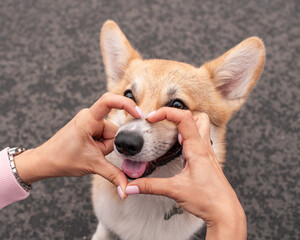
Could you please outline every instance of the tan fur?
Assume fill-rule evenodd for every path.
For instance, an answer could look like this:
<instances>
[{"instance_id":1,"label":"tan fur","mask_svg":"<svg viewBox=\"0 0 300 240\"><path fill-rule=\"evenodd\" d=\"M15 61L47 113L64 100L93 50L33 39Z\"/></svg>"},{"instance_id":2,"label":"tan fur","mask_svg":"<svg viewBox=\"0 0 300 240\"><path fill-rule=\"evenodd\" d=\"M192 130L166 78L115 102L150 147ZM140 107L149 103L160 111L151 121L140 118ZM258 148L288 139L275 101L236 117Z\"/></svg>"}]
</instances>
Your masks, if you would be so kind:
<instances>
[{"instance_id":1,"label":"tan fur","mask_svg":"<svg viewBox=\"0 0 300 240\"><path fill-rule=\"evenodd\" d=\"M157 59L143 60L141 56L137 51L133 49L129 42L115 22L111 21L107 21L104 25L101 32L101 49L106 70L108 83L108 90L113 93L123 95L125 90L131 89L134 95L137 104L142 110L146 114L165 106L170 99L170 89L175 92L171 99L180 99L185 102L189 109L194 114L202 112L207 113L213 126L212 133L213 147L221 165L225 160L225 142L226 125L233 113L242 106L250 92L254 87L261 74L263 68L265 56L265 50L262 41L256 37L252 37L245 40L215 60L206 63L199 68L188 64L174 61ZM118 197L114 187L109 183L99 177L95 177L93 184L93 197L94 205L97 205L98 191L104 192L106 191L111 192L112 201L122 205L122 201ZM153 124L153 128L162 129L176 132L176 126L169 122L163 121L158 123ZM124 119L120 120L117 124L124 124L132 119L128 114L124 113ZM116 121L116 116L120 111L113 110L109 116L112 121ZM100 217L96 210L97 217Z\"/></svg>"}]
</instances>

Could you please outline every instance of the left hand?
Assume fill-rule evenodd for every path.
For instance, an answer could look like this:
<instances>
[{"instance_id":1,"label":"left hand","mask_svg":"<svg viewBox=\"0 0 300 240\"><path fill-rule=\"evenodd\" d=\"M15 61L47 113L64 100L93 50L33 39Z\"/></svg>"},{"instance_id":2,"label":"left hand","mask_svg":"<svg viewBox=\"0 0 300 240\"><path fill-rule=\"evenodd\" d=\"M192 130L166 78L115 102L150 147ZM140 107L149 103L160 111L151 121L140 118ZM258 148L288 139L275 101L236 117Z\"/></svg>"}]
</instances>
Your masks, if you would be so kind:
<instances>
[{"instance_id":1,"label":"left hand","mask_svg":"<svg viewBox=\"0 0 300 240\"><path fill-rule=\"evenodd\" d=\"M30 184L39 180L52 177L73 176L82 176L88 174L99 174L124 190L128 182L126 177L122 171L107 161L104 156L110 153L113 149L114 138L117 131L118 127L112 123L103 118L110 112L112 108L123 109L136 118L140 118L139 112L135 109L136 105L131 99L109 93L106 93L95 103L88 109L83 109L68 123L51 138L42 145L34 149L30 149L15 157L16 165L17 169L22 180Z\"/></svg>"}]
</instances>

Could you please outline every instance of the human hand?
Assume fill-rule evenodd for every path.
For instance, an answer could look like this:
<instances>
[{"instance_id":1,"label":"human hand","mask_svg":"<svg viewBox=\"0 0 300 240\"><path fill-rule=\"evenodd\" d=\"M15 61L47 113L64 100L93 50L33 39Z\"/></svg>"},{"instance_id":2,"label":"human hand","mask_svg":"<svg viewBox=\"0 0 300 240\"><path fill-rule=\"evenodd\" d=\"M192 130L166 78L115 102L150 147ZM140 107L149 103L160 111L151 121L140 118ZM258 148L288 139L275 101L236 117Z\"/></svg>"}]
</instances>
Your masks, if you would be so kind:
<instances>
[{"instance_id":1,"label":"human hand","mask_svg":"<svg viewBox=\"0 0 300 240\"><path fill-rule=\"evenodd\" d=\"M122 171L107 161L104 156L110 153L113 149L113 143L118 127L104 118L113 108L125 110L135 118L141 118L136 108L136 104L131 99L109 93L105 93L101 98L90 107L82 110L68 123L44 144L34 149L30 149L15 157L16 167L21 178L24 182L31 183L46 178L68 176L82 176L88 174L98 174L104 177L116 185L124 189L128 182L126 177Z\"/></svg>"},{"instance_id":2,"label":"human hand","mask_svg":"<svg viewBox=\"0 0 300 240\"><path fill-rule=\"evenodd\" d=\"M204 113L199 115L194 118L190 111L167 108L162 108L146 119L152 123L166 119L178 124L178 130L181 135L178 140L182 143L184 155L186 160L186 166L180 173L170 178L142 178L130 182L125 190L125 194L138 193L161 195L169 197L177 201L177 203L189 212L201 218L206 222L207 228L207 239L246 239L247 230L245 213L234 191L224 175L215 155L210 142L210 122L208 116Z\"/></svg>"}]
</instances>

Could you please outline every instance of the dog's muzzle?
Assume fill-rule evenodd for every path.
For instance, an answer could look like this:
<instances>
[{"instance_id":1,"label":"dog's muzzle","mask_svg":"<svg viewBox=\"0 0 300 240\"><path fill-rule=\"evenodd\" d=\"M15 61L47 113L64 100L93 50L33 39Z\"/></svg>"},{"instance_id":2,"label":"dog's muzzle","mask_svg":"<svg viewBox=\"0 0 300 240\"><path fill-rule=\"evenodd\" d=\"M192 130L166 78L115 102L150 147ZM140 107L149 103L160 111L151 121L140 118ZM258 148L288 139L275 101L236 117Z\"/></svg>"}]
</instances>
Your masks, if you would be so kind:
<instances>
[{"instance_id":1,"label":"dog's muzzle","mask_svg":"<svg viewBox=\"0 0 300 240\"><path fill-rule=\"evenodd\" d=\"M139 161L135 161L131 160L131 157L141 152L143 147L144 143L142 136L135 132L123 131L119 132L115 138L115 145L118 152L124 156L124 160L122 166L123 171L129 179L134 179L147 176L151 174L158 166L162 166L166 164L181 154L182 148L177 140L171 148L164 154L155 160L146 162Z\"/></svg>"}]
</instances>

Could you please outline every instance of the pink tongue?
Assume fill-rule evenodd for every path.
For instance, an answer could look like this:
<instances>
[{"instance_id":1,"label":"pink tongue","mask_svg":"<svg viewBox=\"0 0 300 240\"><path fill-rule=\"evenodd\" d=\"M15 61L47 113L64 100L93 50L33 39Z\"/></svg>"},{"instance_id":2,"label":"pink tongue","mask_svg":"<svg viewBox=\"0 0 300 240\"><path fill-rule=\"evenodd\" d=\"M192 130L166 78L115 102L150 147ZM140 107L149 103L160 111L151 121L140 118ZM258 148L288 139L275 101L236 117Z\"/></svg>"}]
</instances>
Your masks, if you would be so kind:
<instances>
[{"instance_id":1,"label":"pink tongue","mask_svg":"<svg viewBox=\"0 0 300 240\"><path fill-rule=\"evenodd\" d=\"M133 161L126 159L125 159L123 163L122 168L123 172L128 176L132 178L137 178L141 177L144 173L145 172L147 163L145 162L141 162Z\"/></svg>"}]
</instances>

